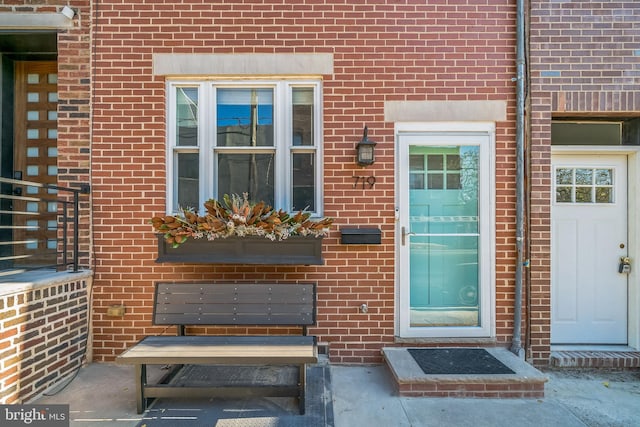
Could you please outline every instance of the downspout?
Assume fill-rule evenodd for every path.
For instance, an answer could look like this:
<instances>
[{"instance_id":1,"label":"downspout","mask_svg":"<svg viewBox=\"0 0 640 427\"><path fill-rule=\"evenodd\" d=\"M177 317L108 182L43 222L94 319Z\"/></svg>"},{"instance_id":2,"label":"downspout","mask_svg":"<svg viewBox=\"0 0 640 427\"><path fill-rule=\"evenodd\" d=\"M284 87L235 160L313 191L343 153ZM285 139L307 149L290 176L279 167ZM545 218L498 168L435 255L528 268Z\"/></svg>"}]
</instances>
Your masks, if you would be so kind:
<instances>
[{"instance_id":1,"label":"downspout","mask_svg":"<svg viewBox=\"0 0 640 427\"><path fill-rule=\"evenodd\" d=\"M523 283L524 253L524 212L525 184L524 174L525 166L524 162L525 108L525 85L526 81L525 68L526 64L525 55L525 0L517 0L516 43L516 69L517 73L516 80L517 97L516 122L516 241L517 251L514 304L514 327L511 351L520 357L522 350L522 305Z\"/></svg>"}]
</instances>

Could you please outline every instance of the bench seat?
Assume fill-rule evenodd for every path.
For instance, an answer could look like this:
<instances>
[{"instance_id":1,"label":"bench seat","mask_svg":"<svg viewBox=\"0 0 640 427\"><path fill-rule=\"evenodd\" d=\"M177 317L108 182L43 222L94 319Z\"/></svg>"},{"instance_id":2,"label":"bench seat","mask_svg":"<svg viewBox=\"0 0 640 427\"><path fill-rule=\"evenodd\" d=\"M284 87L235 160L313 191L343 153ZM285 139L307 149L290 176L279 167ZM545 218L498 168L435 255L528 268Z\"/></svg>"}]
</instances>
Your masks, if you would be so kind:
<instances>
[{"instance_id":1,"label":"bench seat","mask_svg":"<svg viewBox=\"0 0 640 427\"><path fill-rule=\"evenodd\" d=\"M311 336L150 336L145 338L117 358L117 363L128 364L194 364L281 365L294 365L304 363L317 363L317 348L315 344L315 337Z\"/></svg>"}]
</instances>

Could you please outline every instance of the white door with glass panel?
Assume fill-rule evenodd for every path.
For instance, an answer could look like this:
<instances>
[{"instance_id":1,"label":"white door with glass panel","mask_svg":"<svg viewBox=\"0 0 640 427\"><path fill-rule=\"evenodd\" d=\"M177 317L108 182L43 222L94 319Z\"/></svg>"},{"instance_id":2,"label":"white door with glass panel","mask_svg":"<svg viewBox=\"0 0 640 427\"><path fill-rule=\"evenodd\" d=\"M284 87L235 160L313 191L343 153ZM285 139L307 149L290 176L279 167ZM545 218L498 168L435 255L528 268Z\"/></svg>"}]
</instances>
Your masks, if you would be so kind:
<instances>
[{"instance_id":1,"label":"white door with glass panel","mask_svg":"<svg viewBox=\"0 0 640 427\"><path fill-rule=\"evenodd\" d=\"M627 297L628 275L619 272L620 258L628 255L627 228L627 159L625 155L572 155L553 155L553 170L554 188L552 206L552 288L551 339L553 344L627 344Z\"/></svg>"},{"instance_id":2,"label":"white door with glass panel","mask_svg":"<svg viewBox=\"0 0 640 427\"><path fill-rule=\"evenodd\" d=\"M493 171L493 139L492 126L488 130L464 132L428 132L417 134L399 134L399 222L398 226L399 270L399 335L406 337L468 337L489 336L493 333L491 321L493 270L493 213L494 197L492 189Z\"/></svg>"}]
</instances>

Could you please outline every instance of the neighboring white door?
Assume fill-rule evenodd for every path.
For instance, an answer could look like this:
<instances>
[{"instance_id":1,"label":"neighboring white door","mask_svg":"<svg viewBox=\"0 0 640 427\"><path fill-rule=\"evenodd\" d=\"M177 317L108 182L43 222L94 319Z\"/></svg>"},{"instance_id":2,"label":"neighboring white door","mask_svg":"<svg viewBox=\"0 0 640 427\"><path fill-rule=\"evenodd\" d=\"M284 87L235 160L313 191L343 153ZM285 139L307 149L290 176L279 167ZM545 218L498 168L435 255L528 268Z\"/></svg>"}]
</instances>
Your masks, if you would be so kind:
<instances>
[{"instance_id":1,"label":"neighboring white door","mask_svg":"<svg viewBox=\"0 0 640 427\"><path fill-rule=\"evenodd\" d=\"M552 251L552 282L551 343L556 344L627 344L627 298L628 276L618 272L620 257L628 255L627 226L627 157L623 155L554 155L552 161L554 187L552 205Z\"/></svg>"},{"instance_id":2,"label":"neighboring white door","mask_svg":"<svg viewBox=\"0 0 640 427\"><path fill-rule=\"evenodd\" d=\"M470 337L491 336L493 329L492 320L493 258L493 199L492 185L494 152L492 127L488 125L476 129L469 125L469 132L461 131L462 125L456 124L429 132L399 133L398 179L399 201L398 209L399 299L399 334L404 337Z\"/></svg>"}]
</instances>

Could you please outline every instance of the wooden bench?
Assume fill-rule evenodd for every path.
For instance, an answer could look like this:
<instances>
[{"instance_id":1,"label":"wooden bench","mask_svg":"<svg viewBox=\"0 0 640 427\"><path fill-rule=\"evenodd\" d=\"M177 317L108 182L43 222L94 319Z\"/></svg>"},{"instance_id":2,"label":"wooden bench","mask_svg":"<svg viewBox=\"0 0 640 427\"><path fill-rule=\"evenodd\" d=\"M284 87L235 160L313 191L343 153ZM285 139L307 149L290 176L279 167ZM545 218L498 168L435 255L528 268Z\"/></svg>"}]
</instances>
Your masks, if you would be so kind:
<instances>
[{"instance_id":1,"label":"wooden bench","mask_svg":"<svg viewBox=\"0 0 640 427\"><path fill-rule=\"evenodd\" d=\"M218 284L160 283L155 286L153 325L178 325L178 336L152 336L146 337L116 358L117 363L135 365L136 400L138 414L147 408L148 399L163 397L212 397L293 396L298 398L300 413L304 415L305 403L306 363L317 363L317 348L315 336L307 336L307 326L315 324L316 297L314 284ZM267 365L298 366L298 383L293 385L206 386L171 385L171 374L154 384L148 384L147 365L175 365L174 373L184 365L204 365L263 366ZM245 335L237 336L185 335L186 325L296 326L301 328L301 335Z\"/></svg>"}]
</instances>

